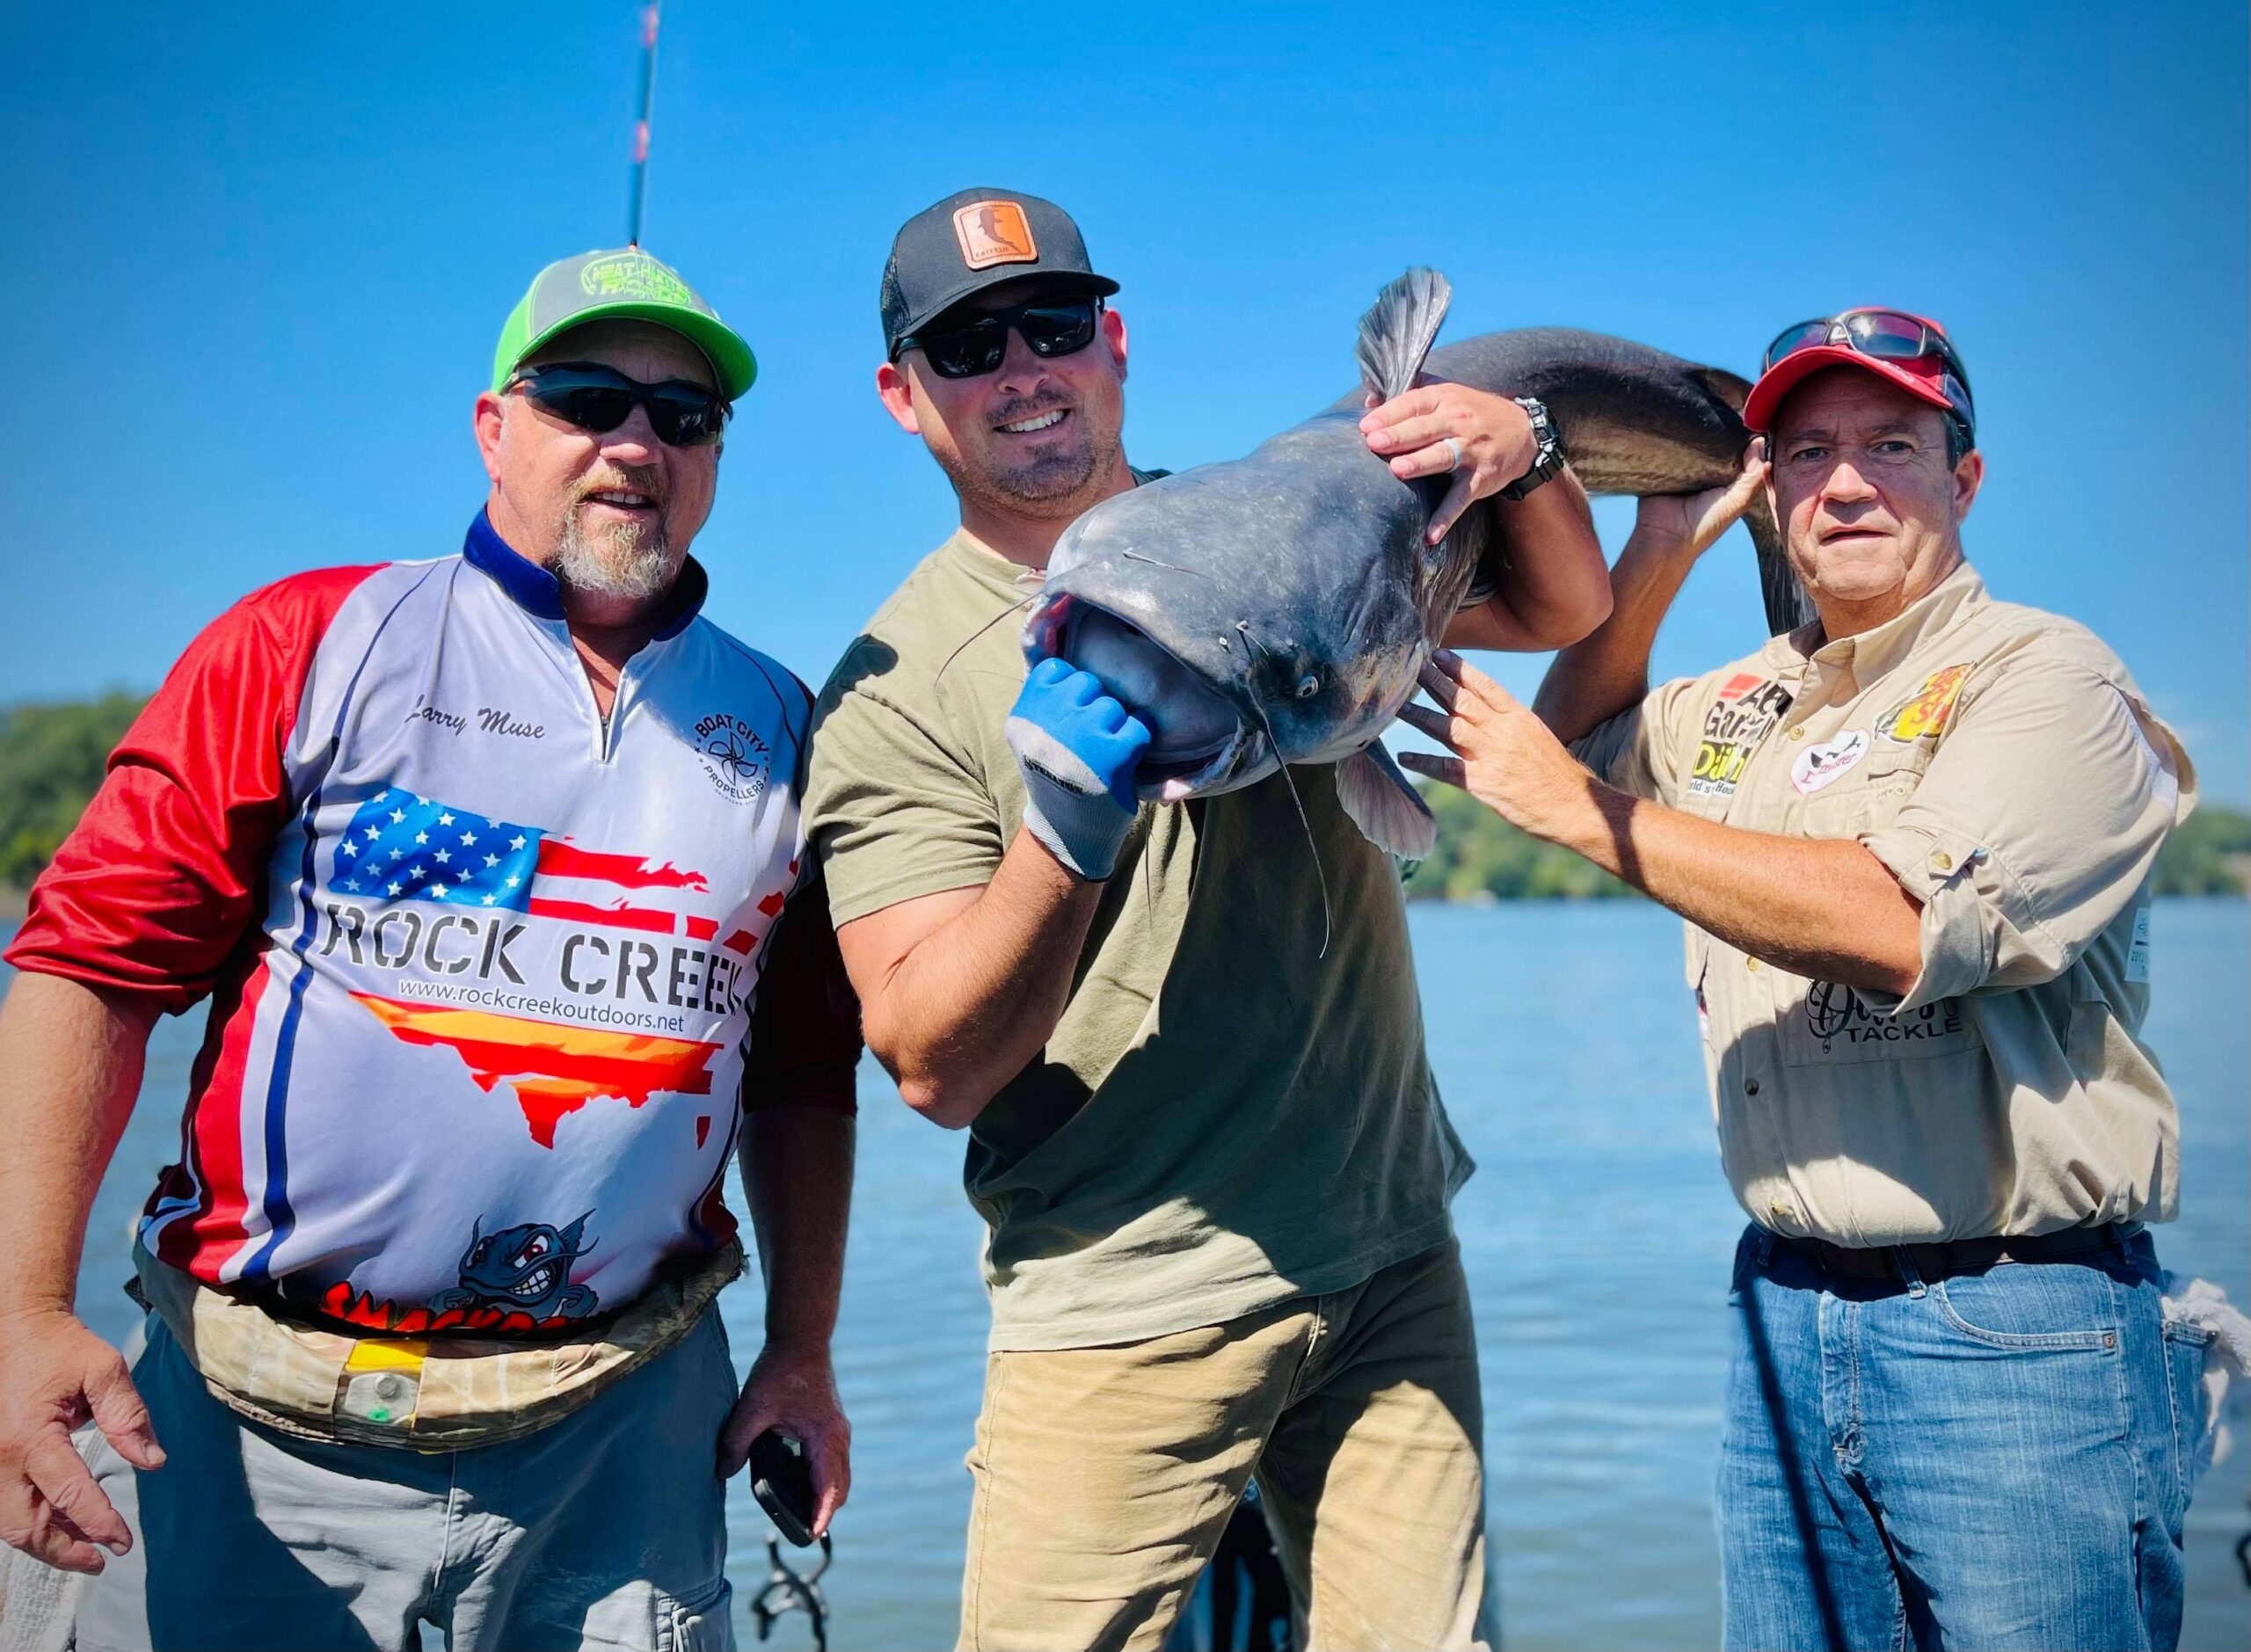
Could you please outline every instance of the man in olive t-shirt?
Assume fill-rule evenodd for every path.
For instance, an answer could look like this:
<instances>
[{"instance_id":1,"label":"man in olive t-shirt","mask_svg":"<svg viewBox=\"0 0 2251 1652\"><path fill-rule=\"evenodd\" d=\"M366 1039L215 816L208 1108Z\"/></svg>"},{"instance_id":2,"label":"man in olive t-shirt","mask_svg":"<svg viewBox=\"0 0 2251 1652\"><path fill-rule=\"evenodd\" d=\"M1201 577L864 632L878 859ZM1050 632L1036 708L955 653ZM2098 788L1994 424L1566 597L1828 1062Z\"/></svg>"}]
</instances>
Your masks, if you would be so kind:
<instances>
[{"instance_id":1,"label":"man in olive t-shirt","mask_svg":"<svg viewBox=\"0 0 2251 1652\"><path fill-rule=\"evenodd\" d=\"M1091 678L1053 660L1027 673L1015 615L1061 529L1089 506L1136 484L1119 443L1126 335L1069 217L1035 197L973 190L936 204L901 229L883 284L885 405L944 468L962 503L960 528L917 567L839 662L817 710L807 811L869 1042L919 1112L970 1134L965 1182L989 1229L985 1272L994 1312L961 1620L965 1647L1155 1646L1162 1641L1254 1472L1315 1643L1475 1645L1484 1573L1479 1394L1469 1307L1446 1206L1470 1168L1429 1074L1396 867L1346 819L1327 769L1297 770L1204 802L1134 807L1130 772L1147 731ZM1608 584L1583 495L1569 481L1498 508L1512 565L1501 593L1456 627L1458 641L1550 647L1599 623ZM1516 404L1443 384L1371 412L1371 440L1403 477L1461 470L1434 527L1531 469L1537 443Z\"/></svg>"}]
</instances>

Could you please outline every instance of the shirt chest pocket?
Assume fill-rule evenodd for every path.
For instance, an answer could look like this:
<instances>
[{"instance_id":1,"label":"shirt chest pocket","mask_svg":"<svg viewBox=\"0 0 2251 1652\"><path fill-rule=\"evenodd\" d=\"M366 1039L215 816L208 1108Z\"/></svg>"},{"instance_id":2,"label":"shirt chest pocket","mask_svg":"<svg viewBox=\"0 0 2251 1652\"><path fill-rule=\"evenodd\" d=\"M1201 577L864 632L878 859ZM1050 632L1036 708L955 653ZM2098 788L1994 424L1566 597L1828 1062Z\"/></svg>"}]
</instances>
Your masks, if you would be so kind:
<instances>
[{"instance_id":1,"label":"shirt chest pocket","mask_svg":"<svg viewBox=\"0 0 2251 1652\"><path fill-rule=\"evenodd\" d=\"M1878 736L1866 755L1844 773L1805 796L1800 823L1803 835L1817 838L1853 838L1889 826L1900 809L1919 787L1936 747L1930 742L1898 743Z\"/></svg>"}]
</instances>

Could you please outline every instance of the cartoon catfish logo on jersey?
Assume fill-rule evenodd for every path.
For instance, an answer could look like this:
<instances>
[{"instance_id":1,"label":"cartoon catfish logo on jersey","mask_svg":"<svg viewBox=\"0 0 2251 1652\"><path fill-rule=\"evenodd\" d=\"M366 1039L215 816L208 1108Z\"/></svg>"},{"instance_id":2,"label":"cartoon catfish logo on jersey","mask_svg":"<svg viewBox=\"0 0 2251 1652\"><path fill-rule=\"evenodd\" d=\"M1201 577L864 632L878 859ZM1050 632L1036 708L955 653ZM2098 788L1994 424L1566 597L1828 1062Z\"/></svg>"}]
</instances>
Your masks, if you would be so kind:
<instances>
[{"instance_id":1,"label":"cartoon catfish logo on jersey","mask_svg":"<svg viewBox=\"0 0 2251 1652\"><path fill-rule=\"evenodd\" d=\"M592 1287L569 1281L570 1264L593 1248L594 1241L582 1238L590 1211L561 1229L547 1224L523 1224L482 1234L474 1224L472 1241L459 1263L460 1285L440 1292L431 1299L430 1308L439 1314L455 1310L500 1309L527 1314L535 1321L581 1317L594 1312L598 1299Z\"/></svg>"}]
</instances>

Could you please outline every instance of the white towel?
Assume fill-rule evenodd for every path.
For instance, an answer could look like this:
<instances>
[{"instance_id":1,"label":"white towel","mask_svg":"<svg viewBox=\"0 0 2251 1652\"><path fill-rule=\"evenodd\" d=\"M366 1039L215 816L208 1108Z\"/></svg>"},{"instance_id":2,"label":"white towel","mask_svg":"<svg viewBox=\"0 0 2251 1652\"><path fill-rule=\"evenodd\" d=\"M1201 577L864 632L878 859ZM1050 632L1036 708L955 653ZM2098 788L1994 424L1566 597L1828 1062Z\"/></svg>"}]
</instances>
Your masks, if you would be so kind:
<instances>
[{"instance_id":1,"label":"white towel","mask_svg":"<svg viewBox=\"0 0 2251 1652\"><path fill-rule=\"evenodd\" d=\"M2200 1477L2204 1469L2226 1457L2233 1443L2219 1419L2231 1376L2251 1376L2251 1319L2233 1306L2220 1287L2204 1278L2184 1281L2168 1270L2162 1278L2162 1312L2166 1321L2191 1324L2211 1334L2204 1352L2204 1384L2207 1400L2206 1417L2191 1466L2192 1476Z\"/></svg>"},{"instance_id":2,"label":"white towel","mask_svg":"<svg viewBox=\"0 0 2251 1652\"><path fill-rule=\"evenodd\" d=\"M70 1652L75 1641L75 1612L83 1575L59 1570L11 1548L0 1547L0 1652Z\"/></svg>"}]
</instances>

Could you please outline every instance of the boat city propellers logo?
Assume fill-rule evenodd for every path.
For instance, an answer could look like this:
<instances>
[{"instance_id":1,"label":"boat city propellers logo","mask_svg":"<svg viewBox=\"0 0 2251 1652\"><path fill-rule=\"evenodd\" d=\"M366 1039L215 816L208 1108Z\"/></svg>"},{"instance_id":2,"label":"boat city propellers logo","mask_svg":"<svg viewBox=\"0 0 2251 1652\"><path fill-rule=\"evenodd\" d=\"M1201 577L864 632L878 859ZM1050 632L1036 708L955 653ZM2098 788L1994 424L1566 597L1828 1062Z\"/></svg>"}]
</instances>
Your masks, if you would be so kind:
<instances>
[{"instance_id":1,"label":"boat city propellers logo","mask_svg":"<svg viewBox=\"0 0 2251 1652\"><path fill-rule=\"evenodd\" d=\"M763 794L771 767L771 749L751 725L728 713L716 713L700 719L694 726L696 748L704 771L720 794L738 803L750 803Z\"/></svg>"}]
</instances>

